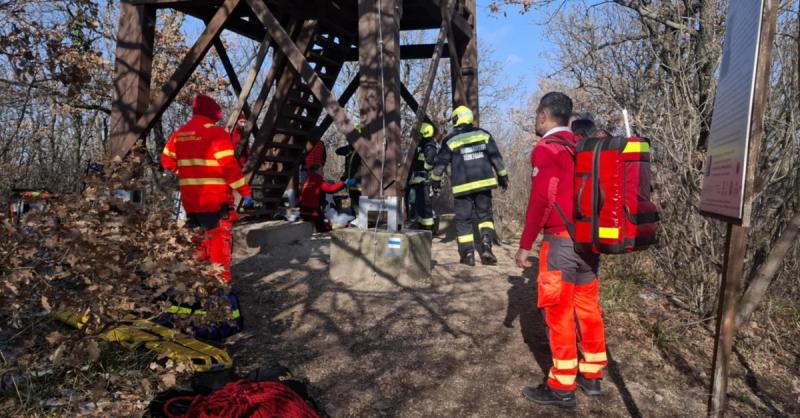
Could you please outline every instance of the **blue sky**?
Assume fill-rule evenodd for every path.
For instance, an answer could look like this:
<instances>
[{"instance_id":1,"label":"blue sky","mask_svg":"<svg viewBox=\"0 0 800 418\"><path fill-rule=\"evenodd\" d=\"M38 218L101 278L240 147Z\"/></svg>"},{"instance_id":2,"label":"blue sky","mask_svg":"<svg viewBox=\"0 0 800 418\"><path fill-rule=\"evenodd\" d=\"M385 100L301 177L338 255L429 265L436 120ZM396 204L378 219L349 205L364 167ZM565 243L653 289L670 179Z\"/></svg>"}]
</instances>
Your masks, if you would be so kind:
<instances>
[{"instance_id":1,"label":"blue sky","mask_svg":"<svg viewBox=\"0 0 800 418\"><path fill-rule=\"evenodd\" d=\"M545 38L545 23L548 17L544 12L536 11L530 11L525 14L519 14L520 7L514 6L506 6L498 13L492 13L489 9L490 0L478 0L478 35L480 42L489 45L493 50L493 58L504 65L504 74L513 80L522 79L518 92L525 99L536 90L536 79L551 71L552 67L542 55L550 46Z\"/></svg>"}]
</instances>

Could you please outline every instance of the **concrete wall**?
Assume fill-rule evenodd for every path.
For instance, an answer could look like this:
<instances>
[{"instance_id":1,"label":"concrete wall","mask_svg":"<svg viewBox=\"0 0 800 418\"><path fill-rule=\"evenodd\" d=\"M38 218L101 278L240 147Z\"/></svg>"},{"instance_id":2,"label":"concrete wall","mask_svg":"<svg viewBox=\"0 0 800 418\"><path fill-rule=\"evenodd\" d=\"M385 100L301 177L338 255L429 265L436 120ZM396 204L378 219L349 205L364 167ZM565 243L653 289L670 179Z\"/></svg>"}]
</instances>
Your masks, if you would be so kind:
<instances>
[{"instance_id":1,"label":"concrete wall","mask_svg":"<svg viewBox=\"0 0 800 418\"><path fill-rule=\"evenodd\" d=\"M364 230L349 228L331 232L330 273L331 279L351 278L355 275L367 279L376 275L388 280L403 280L426 281L430 280L431 268L431 235L429 231L417 231L411 230L395 233L383 231Z\"/></svg>"}]
</instances>

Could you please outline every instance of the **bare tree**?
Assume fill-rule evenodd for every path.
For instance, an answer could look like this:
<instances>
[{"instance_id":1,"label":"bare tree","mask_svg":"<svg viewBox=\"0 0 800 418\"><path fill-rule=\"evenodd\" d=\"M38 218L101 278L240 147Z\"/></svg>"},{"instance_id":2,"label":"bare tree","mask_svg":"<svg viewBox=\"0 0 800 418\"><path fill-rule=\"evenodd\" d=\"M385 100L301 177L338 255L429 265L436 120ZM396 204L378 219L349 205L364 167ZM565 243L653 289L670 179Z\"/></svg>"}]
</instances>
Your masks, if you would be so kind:
<instances>
[{"instance_id":1,"label":"bare tree","mask_svg":"<svg viewBox=\"0 0 800 418\"><path fill-rule=\"evenodd\" d=\"M653 2L637 0L618 0L606 2L506 0L493 3L497 9L508 3L521 6L523 11L538 8L552 13L551 39L558 47L558 69L551 77L576 96L578 107L592 111L610 127L620 126L620 110L625 107L632 112L636 132L652 139L654 147L654 196L662 209L661 244L649 254L661 273L651 279L658 280L696 312L706 314L713 309L722 261L722 224L700 216L697 211L716 83L715 75L722 50L722 38L727 1L705 0L670 2ZM774 279L792 286L784 286L796 300L798 275L790 269L797 264L798 249L778 244L783 233L790 233L789 222L800 210L800 160L798 156L800 126L797 121L800 86L798 80L798 56L800 52L797 1L784 1L781 5L764 141L754 208L755 219L750 235L747 262L748 277L763 285Z\"/></svg>"}]
</instances>

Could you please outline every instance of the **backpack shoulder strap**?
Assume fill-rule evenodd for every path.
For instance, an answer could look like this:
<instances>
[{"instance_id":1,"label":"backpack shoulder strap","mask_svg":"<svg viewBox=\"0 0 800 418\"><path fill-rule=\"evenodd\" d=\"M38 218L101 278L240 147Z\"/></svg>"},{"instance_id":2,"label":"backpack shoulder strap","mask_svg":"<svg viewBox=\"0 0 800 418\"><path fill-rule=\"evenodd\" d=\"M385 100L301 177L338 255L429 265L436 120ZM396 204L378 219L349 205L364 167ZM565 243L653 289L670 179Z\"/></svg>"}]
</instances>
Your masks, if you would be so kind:
<instances>
[{"instance_id":1,"label":"backpack shoulder strap","mask_svg":"<svg viewBox=\"0 0 800 418\"><path fill-rule=\"evenodd\" d=\"M564 146L567 150L569 152L570 156L574 158L576 153L575 149L575 145L567 141L558 139L550 139L545 141L545 144L555 144Z\"/></svg>"},{"instance_id":2,"label":"backpack shoulder strap","mask_svg":"<svg viewBox=\"0 0 800 418\"><path fill-rule=\"evenodd\" d=\"M569 221L566 215L560 206L559 207L558 202L554 203L554 207L565 224L568 233L574 242L575 240L575 225ZM575 159L576 153L575 144L569 142L565 140L559 139L549 139L544 142L547 144L556 144L564 146L567 150L572 158Z\"/></svg>"}]
</instances>

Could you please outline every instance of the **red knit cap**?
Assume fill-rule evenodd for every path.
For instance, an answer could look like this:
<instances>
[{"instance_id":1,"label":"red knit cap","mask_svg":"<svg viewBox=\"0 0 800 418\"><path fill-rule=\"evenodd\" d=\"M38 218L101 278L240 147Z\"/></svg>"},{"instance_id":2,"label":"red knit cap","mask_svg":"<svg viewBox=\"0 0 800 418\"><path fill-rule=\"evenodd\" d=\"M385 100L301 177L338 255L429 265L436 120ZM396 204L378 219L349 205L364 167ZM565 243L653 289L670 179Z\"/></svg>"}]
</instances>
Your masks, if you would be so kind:
<instances>
[{"instance_id":1,"label":"red knit cap","mask_svg":"<svg viewBox=\"0 0 800 418\"><path fill-rule=\"evenodd\" d=\"M205 116L211 119L215 122L219 121L222 117L222 110L218 103L212 98L206 95L200 94L195 97L193 104L193 111L194 115L200 115Z\"/></svg>"}]
</instances>

